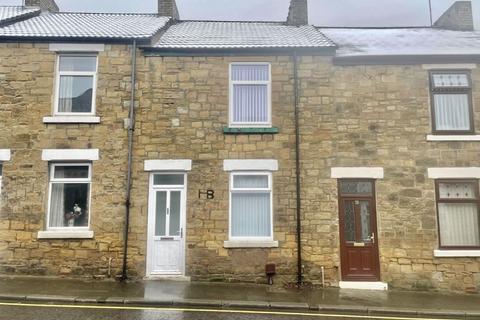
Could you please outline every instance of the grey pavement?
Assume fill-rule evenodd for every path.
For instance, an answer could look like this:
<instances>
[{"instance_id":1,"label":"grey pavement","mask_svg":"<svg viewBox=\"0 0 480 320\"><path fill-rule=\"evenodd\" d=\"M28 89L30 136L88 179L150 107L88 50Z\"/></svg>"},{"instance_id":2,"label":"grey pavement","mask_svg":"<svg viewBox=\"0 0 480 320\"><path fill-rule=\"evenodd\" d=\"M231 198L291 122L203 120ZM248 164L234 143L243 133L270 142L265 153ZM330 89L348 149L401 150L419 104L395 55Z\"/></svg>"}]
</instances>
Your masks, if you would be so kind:
<instances>
[{"instance_id":1,"label":"grey pavement","mask_svg":"<svg viewBox=\"0 0 480 320\"><path fill-rule=\"evenodd\" d=\"M448 315L462 318L467 315L480 317L480 295L444 294L432 292L386 291L349 290L329 288L323 289L288 289L276 286L218 283L208 283L165 281L143 281L122 283L111 281L88 281L38 277L2 277L0 281L0 300L9 301L41 302L92 303L131 305L146 305L194 307L294 310L314 310L322 312L344 312L375 315L399 314L407 316L429 315L433 316Z\"/></svg>"}]
</instances>

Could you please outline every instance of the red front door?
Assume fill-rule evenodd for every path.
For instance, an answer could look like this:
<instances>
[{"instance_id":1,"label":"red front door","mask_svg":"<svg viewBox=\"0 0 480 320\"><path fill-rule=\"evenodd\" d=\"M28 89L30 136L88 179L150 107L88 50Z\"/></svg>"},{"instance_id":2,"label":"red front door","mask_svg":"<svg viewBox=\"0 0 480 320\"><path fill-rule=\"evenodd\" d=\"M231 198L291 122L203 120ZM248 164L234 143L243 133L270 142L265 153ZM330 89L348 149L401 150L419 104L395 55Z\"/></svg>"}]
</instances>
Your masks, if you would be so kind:
<instances>
[{"instance_id":1,"label":"red front door","mask_svg":"<svg viewBox=\"0 0 480 320\"><path fill-rule=\"evenodd\" d=\"M341 262L342 280L347 281L376 281L380 280L379 269L379 259L377 235L377 229L375 203L375 192L373 180L339 180L339 211L341 251Z\"/></svg>"}]
</instances>

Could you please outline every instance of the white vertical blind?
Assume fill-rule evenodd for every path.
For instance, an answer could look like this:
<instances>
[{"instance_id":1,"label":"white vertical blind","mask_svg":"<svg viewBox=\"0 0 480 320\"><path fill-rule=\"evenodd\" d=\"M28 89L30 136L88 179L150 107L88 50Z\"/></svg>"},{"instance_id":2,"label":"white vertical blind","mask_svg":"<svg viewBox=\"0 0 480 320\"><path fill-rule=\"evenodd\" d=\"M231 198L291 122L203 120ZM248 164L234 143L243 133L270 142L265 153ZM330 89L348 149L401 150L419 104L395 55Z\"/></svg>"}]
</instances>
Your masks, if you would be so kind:
<instances>
[{"instance_id":1,"label":"white vertical blind","mask_svg":"<svg viewBox=\"0 0 480 320\"><path fill-rule=\"evenodd\" d=\"M268 122L268 98L267 85L245 85L235 84L233 87L233 121L239 123L257 123Z\"/></svg>"},{"instance_id":2,"label":"white vertical blind","mask_svg":"<svg viewBox=\"0 0 480 320\"><path fill-rule=\"evenodd\" d=\"M234 193L232 196L232 220L231 235L234 237L270 237L271 228L270 221L270 193Z\"/></svg>"},{"instance_id":3,"label":"white vertical blind","mask_svg":"<svg viewBox=\"0 0 480 320\"><path fill-rule=\"evenodd\" d=\"M479 221L478 212L478 208L476 204L468 203L438 203L441 246L480 246Z\"/></svg>"},{"instance_id":4,"label":"white vertical blind","mask_svg":"<svg viewBox=\"0 0 480 320\"><path fill-rule=\"evenodd\" d=\"M233 123L244 124L260 124L269 122L269 93L270 73L268 64L233 64L231 68L232 96L232 116L231 118Z\"/></svg>"},{"instance_id":5,"label":"white vertical blind","mask_svg":"<svg viewBox=\"0 0 480 320\"><path fill-rule=\"evenodd\" d=\"M468 94L434 94L435 121L436 125L436 130L447 130L451 131L460 130L470 130L470 124L469 98Z\"/></svg>"},{"instance_id":6,"label":"white vertical blind","mask_svg":"<svg viewBox=\"0 0 480 320\"><path fill-rule=\"evenodd\" d=\"M236 188L264 188L268 189L269 187L268 176L266 175L236 175L235 177L234 175L233 187Z\"/></svg>"},{"instance_id":7,"label":"white vertical blind","mask_svg":"<svg viewBox=\"0 0 480 320\"><path fill-rule=\"evenodd\" d=\"M266 64L233 64L232 67L232 81L269 81L269 66Z\"/></svg>"},{"instance_id":8,"label":"white vertical blind","mask_svg":"<svg viewBox=\"0 0 480 320\"><path fill-rule=\"evenodd\" d=\"M271 204L271 193L270 178L268 174L234 174L231 192L231 237L243 237L262 238L271 237L271 225L272 221Z\"/></svg>"}]
</instances>

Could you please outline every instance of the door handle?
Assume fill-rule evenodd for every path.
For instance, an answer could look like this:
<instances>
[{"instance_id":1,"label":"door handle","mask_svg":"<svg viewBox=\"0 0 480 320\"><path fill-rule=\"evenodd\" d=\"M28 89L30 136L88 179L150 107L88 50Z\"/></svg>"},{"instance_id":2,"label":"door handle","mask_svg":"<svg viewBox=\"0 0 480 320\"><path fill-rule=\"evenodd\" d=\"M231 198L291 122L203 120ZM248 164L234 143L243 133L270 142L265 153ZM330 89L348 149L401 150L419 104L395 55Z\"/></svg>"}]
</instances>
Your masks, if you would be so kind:
<instances>
[{"instance_id":1,"label":"door handle","mask_svg":"<svg viewBox=\"0 0 480 320\"><path fill-rule=\"evenodd\" d=\"M183 228L180 228L180 238L183 238Z\"/></svg>"},{"instance_id":2,"label":"door handle","mask_svg":"<svg viewBox=\"0 0 480 320\"><path fill-rule=\"evenodd\" d=\"M375 243L375 233L372 233L371 237L370 238L370 239L374 245Z\"/></svg>"}]
</instances>

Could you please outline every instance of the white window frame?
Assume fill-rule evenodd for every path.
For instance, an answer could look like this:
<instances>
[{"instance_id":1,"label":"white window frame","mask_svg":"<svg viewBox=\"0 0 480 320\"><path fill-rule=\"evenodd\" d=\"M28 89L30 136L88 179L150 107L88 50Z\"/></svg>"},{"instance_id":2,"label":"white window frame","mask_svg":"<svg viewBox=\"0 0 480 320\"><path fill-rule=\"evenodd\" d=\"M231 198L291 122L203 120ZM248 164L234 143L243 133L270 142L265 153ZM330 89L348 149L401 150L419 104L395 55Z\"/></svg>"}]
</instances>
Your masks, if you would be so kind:
<instances>
[{"instance_id":1,"label":"white window frame","mask_svg":"<svg viewBox=\"0 0 480 320\"><path fill-rule=\"evenodd\" d=\"M94 116L96 113L96 103L98 64L98 53L58 53L57 56L56 66L55 89L54 116ZM58 112L59 103L59 99L60 81L61 76L93 76L92 93L92 99L91 112L87 113L73 112ZM95 57L96 61L95 67L95 71L60 71L60 60L62 56L79 57Z\"/></svg>"},{"instance_id":2,"label":"white window frame","mask_svg":"<svg viewBox=\"0 0 480 320\"><path fill-rule=\"evenodd\" d=\"M49 174L48 207L47 212L46 231L66 232L87 231L90 231L91 205L92 183L92 164L87 162L78 162L74 163L70 162L53 162L55 163L50 163L49 167L50 171ZM53 183L89 183L88 206L88 225L85 227L50 227L50 215L51 203L52 187ZM54 178L55 168L61 166L83 166L88 167L88 178L79 178L75 179L67 178Z\"/></svg>"},{"instance_id":3,"label":"white window frame","mask_svg":"<svg viewBox=\"0 0 480 320\"><path fill-rule=\"evenodd\" d=\"M266 171L230 171L229 192L229 241L273 241L273 183L272 172ZM270 194L270 236L266 237L232 237L232 193L265 193L268 191ZM243 176L250 175L264 175L268 176L268 188L234 188L234 176Z\"/></svg>"},{"instance_id":4,"label":"white window frame","mask_svg":"<svg viewBox=\"0 0 480 320\"><path fill-rule=\"evenodd\" d=\"M272 93L272 86L271 63L267 62L232 62L229 66L229 127L234 128L249 128L253 127L262 128L267 128L272 127L272 103L271 99ZM265 85L267 85L267 112L268 122L249 123L251 122L233 122L233 109L234 105L233 100L233 89L235 84ZM267 65L268 67L269 81L236 81L232 80L232 67L236 65Z\"/></svg>"}]
</instances>

